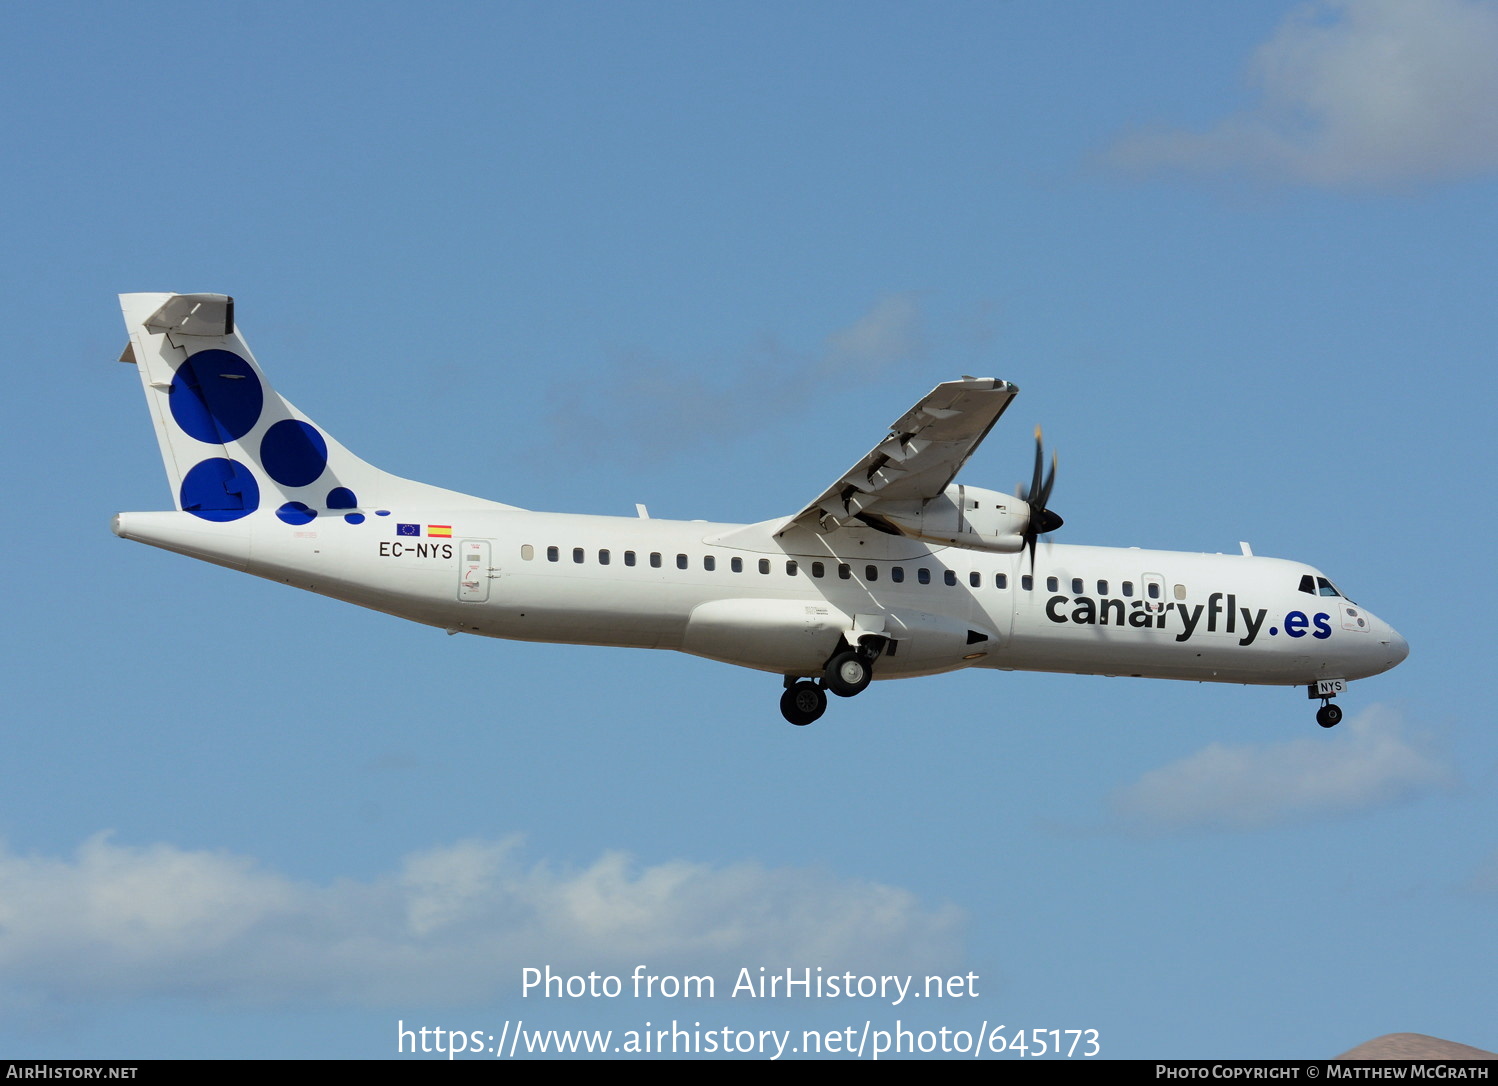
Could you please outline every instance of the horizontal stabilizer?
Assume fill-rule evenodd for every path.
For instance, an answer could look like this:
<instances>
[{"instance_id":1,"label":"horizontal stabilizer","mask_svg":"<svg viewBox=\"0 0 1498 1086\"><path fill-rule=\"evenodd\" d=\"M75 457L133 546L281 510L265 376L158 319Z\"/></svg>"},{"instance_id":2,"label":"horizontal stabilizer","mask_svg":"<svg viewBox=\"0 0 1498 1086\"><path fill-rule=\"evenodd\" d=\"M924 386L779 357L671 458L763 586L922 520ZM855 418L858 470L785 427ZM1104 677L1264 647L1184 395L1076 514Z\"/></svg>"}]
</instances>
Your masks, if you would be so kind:
<instances>
[{"instance_id":1,"label":"horizontal stabilizer","mask_svg":"<svg viewBox=\"0 0 1498 1086\"><path fill-rule=\"evenodd\" d=\"M145 328L152 333L170 333L189 336L226 337L234 333L234 303L232 297L216 294L172 295L157 311L144 322Z\"/></svg>"}]
</instances>

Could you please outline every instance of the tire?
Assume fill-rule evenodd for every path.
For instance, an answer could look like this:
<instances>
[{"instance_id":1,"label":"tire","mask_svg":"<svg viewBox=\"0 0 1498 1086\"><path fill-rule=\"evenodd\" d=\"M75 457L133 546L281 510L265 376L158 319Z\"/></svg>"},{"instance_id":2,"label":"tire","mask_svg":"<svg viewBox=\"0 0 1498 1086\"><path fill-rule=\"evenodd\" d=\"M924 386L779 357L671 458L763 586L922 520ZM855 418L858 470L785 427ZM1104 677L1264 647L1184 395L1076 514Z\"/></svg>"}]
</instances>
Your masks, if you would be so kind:
<instances>
[{"instance_id":1,"label":"tire","mask_svg":"<svg viewBox=\"0 0 1498 1086\"><path fill-rule=\"evenodd\" d=\"M872 663L865 655L852 651L844 651L835 655L829 663L824 674L824 685L834 694L841 697L852 697L862 692L872 680Z\"/></svg>"},{"instance_id":2,"label":"tire","mask_svg":"<svg viewBox=\"0 0 1498 1086\"><path fill-rule=\"evenodd\" d=\"M1336 726L1343 719L1343 712L1340 707L1332 703L1328 703L1320 708L1316 715L1317 723L1324 728L1330 728Z\"/></svg>"},{"instance_id":3,"label":"tire","mask_svg":"<svg viewBox=\"0 0 1498 1086\"><path fill-rule=\"evenodd\" d=\"M827 703L826 694L814 682L803 680L786 689L781 698L780 707L783 716L790 723L797 726L806 726L820 718L825 711Z\"/></svg>"}]
</instances>

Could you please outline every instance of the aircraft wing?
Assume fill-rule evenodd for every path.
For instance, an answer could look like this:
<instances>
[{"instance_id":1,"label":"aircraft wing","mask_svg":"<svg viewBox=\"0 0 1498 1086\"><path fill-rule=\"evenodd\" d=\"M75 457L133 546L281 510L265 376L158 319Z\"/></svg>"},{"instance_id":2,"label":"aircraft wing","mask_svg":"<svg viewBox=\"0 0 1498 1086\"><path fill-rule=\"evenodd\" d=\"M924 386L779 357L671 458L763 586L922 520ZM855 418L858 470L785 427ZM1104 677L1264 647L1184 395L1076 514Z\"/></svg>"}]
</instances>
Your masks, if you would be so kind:
<instances>
[{"instance_id":1,"label":"aircraft wing","mask_svg":"<svg viewBox=\"0 0 1498 1086\"><path fill-rule=\"evenodd\" d=\"M1016 385L995 378L967 378L938 385L891 426L889 435L809 505L779 527L777 535L798 526L825 533L856 521L860 513L877 512L882 505L898 503L907 508L940 496L1019 391Z\"/></svg>"}]
</instances>

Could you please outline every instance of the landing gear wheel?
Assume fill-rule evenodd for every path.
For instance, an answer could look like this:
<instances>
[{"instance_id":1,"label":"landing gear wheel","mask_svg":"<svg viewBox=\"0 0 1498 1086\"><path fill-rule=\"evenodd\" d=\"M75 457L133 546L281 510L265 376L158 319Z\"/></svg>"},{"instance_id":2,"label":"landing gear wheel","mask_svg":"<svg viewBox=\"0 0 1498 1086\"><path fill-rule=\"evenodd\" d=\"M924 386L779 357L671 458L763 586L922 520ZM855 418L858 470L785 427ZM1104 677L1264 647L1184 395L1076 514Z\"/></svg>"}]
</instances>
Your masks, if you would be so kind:
<instances>
[{"instance_id":1,"label":"landing gear wheel","mask_svg":"<svg viewBox=\"0 0 1498 1086\"><path fill-rule=\"evenodd\" d=\"M1317 723L1324 728L1330 728L1336 726L1343 719L1343 712L1339 706L1331 703L1326 703L1318 710L1316 716Z\"/></svg>"},{"instance_id":2,"label":"landing gear wheel","mask_svg":"<svg viewBox=\"0 0 1498 1086\"><path fill-rule=\"evenodd\" d=\"M788 722L797 726L807 726L822 716L826 709L827 699L822 689L815 682L803 680L787 688L783 694L780 703L781 712Z\"/></svg>"},{"instance_id":3,"label":"landing gear wheel","mask_svg":"<svg viewBox=\"0 0 1498 1086\"><path fill-rule=\"evenodd\" d=\"M872 679L872 667L869 657L854 651L843 651L833 656L824 673L824 683L827 689L841 697L852 697L863 691Z\"/></svg>"}]
</instances>

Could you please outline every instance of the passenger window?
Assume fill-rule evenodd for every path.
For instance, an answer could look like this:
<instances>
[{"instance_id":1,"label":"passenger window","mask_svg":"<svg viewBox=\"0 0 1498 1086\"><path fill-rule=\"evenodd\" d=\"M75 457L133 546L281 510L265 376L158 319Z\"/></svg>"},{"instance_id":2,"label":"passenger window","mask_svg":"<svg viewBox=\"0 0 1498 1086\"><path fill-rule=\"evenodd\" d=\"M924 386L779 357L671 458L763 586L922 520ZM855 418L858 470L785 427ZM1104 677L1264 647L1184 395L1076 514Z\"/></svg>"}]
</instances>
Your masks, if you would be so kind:
<instances>
[{"instance_id":1,"label":"passenger window","mask_svg":"<svg viewBox=\"0 0 1498 1086\"><path fill-rule=\"evenodd\" d=\"M715 556L708 555L703 558L704 569L708 571L714 571L716 567L716 563Z\"/></svg>"},{"instance_id":2,"label":"passenger window","mask_svg":"<svg viewBox=\"0 0 1498 1086\"><path fill-rule=\"evenodd\" d=\"M1181 584L1175 584L1174 589L1175 599L1179 601L1181 600L1185 600L1187 595L1185 586Z\"/></svg>"},{"instance_id":3,"label":"passenger window","mask_svg":"<svg viewBox=\"0 0 1498 1086\"><path fill-rule=\"evenodd\" d=\"M573 559L574 563L580 564L585 561L585 552L583 548L579 547L573 549Z\"/></svg>"},{"instance_id":4,"label":"passenger window","mask_svg":"<svg viewBox=\"0 0 1498 1086\"><path fill-rule=\"evenodd\" d=\"M1084 591L1084 583L1082 578L1078 577L1072 579L1071 584L1072 595L1081 595Z\"/></svg>"},{"instance_id":5,"label":"passenger window","mask_svg":"<svg viewBox=\"0 0 1498 1086\"><path fill-rule=\"evenodd\" d=\"M878 574L878 570L876 566L872 565L866 565L866 582L873 582L877 580Z\"/></svg>"},{"instance_id":6,"label":"passenger window","mask_svg":"<svg viewBox=\"0 0 1498 1086\"><path fill-rule=\"evenodd\" d=\"M918 569L917 574L917 579L920 584L925 585L930 583L930 573L929 569L923 567Z\"/></svg>"},{"instance_id":7,"label":"passenger window","mask_svg":"<svg viewBox=\"0 0 1498 1086\"><path fill-rule=\"evenodd\" d=\"M891 581L901 584L904 580L904 571L902 566L894 566L891 570Z\"/></svg>"},{"instance_id":8,"label":"passenger window","mask_svg":"<svg viewBox=\"0 0 1498 1086\"><path fill-rule=\"evenodd\" d=\"M945 569L943 575L943 581L946 586L953 587L957 585L957 577L955 571L949 569Z\"/></svg>"},{"instance_id":9,"label":"passenger window","mask_svg":"<svg viewBox=\"0 0 1498 1086\"><path fill-rule=\"evenodd\" d=\"M679 553L676 557L676 565L678 569L685 570L688 568L688 558L685 554Z\"/></svg>"},{"instance_id":10,"label":"passenger window","mask_svg":"<svg viewBox=\"0 0 1498 1086\"><path fill-rule=\"evenodd\" d=\"M760 559L758 562L758 570L760 574L770 574L770 561L767 559Z\"/></svg>"},{"instance_id":11,"label":"passenger window","mask_svg":"<svg viewBox=\"0 0 1498 1086\"><path fill-rule=\"evenodd\" d=\"M731 572L740 573L743 571L743 565L742 558L738 557L732 557L730 564Z\"/></svg>"},{"instance_id":12,"label":"passenger window","mask_svg":"<svg viewBox=\"0 0 1498 1086\"><path fill-rule=\"evenodd\" d=\"M1025 591L1033 591L1033 576L1028 574L1025 575L1022 575L1021 582L1021 588Z\"/></svg>"},{"instance_id":13,"label":"passenger window","mask_svg":"<svg viewBox=\"0 0 1498 1086\"><path fill-rule=\"evenodd\" d=\"M599 550L599 565L606 565L610 564L610 551L606 549Z\"/></svg>"},{"instance_id":14,"label":"passenger window","mask_svg":"<svg viewBox=\"0 0 1498 1086\"><path fill-rule=\"evenodd\" d=\"M521 550L522 559L528 561L533 560L534 556L534 549L532 544L523 544Z\"/></svg>"},{"instance_id":15,"label":"passenger window","mask_svg":"<svg viewBox=\"0 0 1498 1086\"><path fill-rule=\"evenodd\" d=\"M1148 597L1153 600L1158 600L1161 596L1161 585L1155 582L1148 582L1146 588Z\"/></svg>"},{"instance_id":16,"label":"passenger window","mask_svg":"<svg viewBox=\"0 0 1498 1086\"><path fill-rule=\"evenodd\" d=\"M786 565L786 574L789 576L795 576L797 572L798 566L797 562L794 560L787 560Z\"/></svg>"},{"instance_id":17,"label":"passenger window","mask_svg":"<svg viewBox=\"0 0 1498 1086\"><path fill-rule=\"evenodd\" d=\"M1127 598L1133 597L1134 593L1134 585L1132 581L1124 581L1122 584L1122 595Z\"/></svg>"},{"instance_id":18,"label":"passenger window","mask_svg":"<svg viewBox=\"0 0 1498 1086\"><path fill-rule=\"evenodd\" d=\"M813 578L823 578L825 571L825 566L821 561L812 562L811 570Z\"/></svg>"},{"instance_id":19,"label":"passenger window","mask_svg":"<svg viewBox=\"0 0 1498 1086\"><path fill-rule=\"evenodd\" d=\"M1047 590L1051 592L1057 592L1059 589L1059 580L1056 576L1047 577Z\"/></svg>"},{"instance_id":20,"label":"passenger window","mask_svg":"<svg viewBox=\"0 0 1498 1086\"><path fill-rule=\"evenodd\" d=\"M845 580L850 579L851 575L851 571L850 566L846 563L840 563L838 566L838 578Z\"/></svg>"},{"instance_id":21,"label":"passenger window","mask_svg":"<svg viewBox=\"0 0 1498 1086\"><path fill-rule=\"evenodd\" d=\"M981 573L975 571L969 573L969 580L970 586L976 588L981 587Z\"/></svg>"},{"instance_id":22,"label":"passenger window","mask_svg":"<svg viewBox=\"0 0 1498 1086\"><path fill-rule=\"evenodd\" d=\"M1100 596L1104 596L1108 595L1109 582L1105 580L1099 580L1097 583L1097 594Z\"/></svg>"},{"instance_id":23,"label":"passenger window","mask_svg":"<svg viewBox=\"0 0 1498 1086\"><path fill-rule=\"evenodd\" d=\"M994 584L997 589L1007 589L1007 574L1003 573L996 573L994 576Z\"/></svg>"},{"instance_id":24,"label":"passenger window","mask_svg":"<svg viewBox=\"0 0 1498 1086\"><path fill-rule=\"evenodd\" d=\"M629 550L624 553L624 564L629 567L632 567L636 565L636 552Z\"/></svg>"},{"instance_id":25,"label":"passenger window","mask_svg":"<svg viewBox=\"0 0 1498 1086\"><path fill-rule=\"evenodd\" d=\"M652 568L661 568L662 564L662 555L658 552L651 552L649 559L649 563Z\"/></svg>"},{"instance_id":26,"label":"passenger window","mask_svg":"<svg viewBox=\"0 0 1498 1086\"><path fill-rule=\"evenodd\" d=\"M559 561L559 548L556 546L549 546L547 549L547 557L548 561L553 562Z\"/></svg>"}]
</instances>

